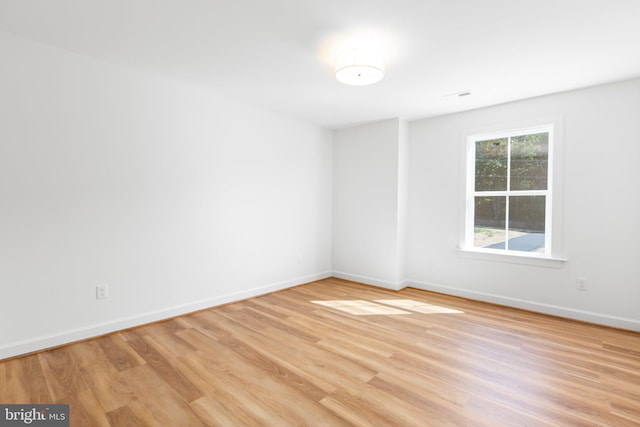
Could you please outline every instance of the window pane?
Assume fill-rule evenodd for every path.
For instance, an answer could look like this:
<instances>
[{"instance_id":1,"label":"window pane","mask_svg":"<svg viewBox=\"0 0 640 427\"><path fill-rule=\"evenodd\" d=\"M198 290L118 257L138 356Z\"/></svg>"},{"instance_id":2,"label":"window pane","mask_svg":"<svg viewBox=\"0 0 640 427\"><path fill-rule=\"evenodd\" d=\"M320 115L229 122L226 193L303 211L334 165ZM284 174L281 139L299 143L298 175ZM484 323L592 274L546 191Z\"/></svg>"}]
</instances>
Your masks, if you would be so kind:
<instances>
[{"instance_id":1,"label":"window pane","mask_svg":"<svg viewBox=\"0 0 640 427\"><path fill-rule=\"evenodd\" d=\"M507 249L515 251L536 252L544 253L545 249L545 210L546 196L509 196L509 237Z\"/></svg>"},{"instance_id":2,"label":"window pane","mask_svg":"<svg viewBox=\"0 0 640 427\"><path fill-rule=\"evenodd\" d=\"M545 132L543 133L532 134L513 137L511 141L511 157L510 190L547 190L548 162L548 146L549 134Z\"/></svg>"},{"instance_id":3,"label":"window pane","mask_svg":"<svg viewBox=\"0 0 640 427\"><path fill-rule=\"evenodd\" d=\"M504 249L504 244L506 237L505 223L506 219L506 196L498 197L475 197L474 226L474 247L480 247Z\"/></svg>"},{"instance_id":4,"label":"window pane","mask_svg":"<svg viewBox=\"0 0 640 427\"><path fill-rule=\"evenodd\" d=\"M507 138L501 138L476 142L475 173L475 191L503 190L507 190L507 158L508 142Z\"/></svg>"}]
</instances>

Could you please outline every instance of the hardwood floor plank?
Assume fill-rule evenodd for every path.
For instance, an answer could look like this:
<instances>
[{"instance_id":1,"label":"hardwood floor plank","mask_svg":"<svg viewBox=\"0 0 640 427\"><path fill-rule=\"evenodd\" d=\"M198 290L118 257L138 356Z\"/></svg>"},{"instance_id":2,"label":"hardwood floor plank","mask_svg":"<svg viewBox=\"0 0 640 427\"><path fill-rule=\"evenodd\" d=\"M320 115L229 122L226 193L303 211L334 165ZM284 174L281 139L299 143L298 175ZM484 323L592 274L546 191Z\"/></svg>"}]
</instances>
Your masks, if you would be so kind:
<instances>
[{"instance_id":1,"label":"hardwood floor plank","mask_svg":"<svg viewBox=\"0 0 640 427\"><path fill-rule=\"evenodd\" d=\"M631 422L636 423L636 425L640 425L640 407L637 401L635 402L625 401L627 402L612 402L611 405L612 414Z\"/></svg>"},{"instance_id":2,"label":"hardwood floor plank","mask_svg":"<svg viewBox=\"0 0 640 427\"><path fill-rule=\"evenodd\" d=\"M153 369L164 382L172 388L189 403L203 396L203 393L178 370L173 367L160 353L153 345L153 341L147 340L136 330L125 332L127 343L144 359L147 365Z\"/></svg>"},{"instance_id":3,"label":"hardwood floor plank","mask_svg":"<svg viewBox=\"0 0 640 427\"><path fill-rule=\"evenodd\" d=\"M70 414L70 427L112 427L106 415L95 398L92 392L88 389L84 389L76 393L66 396L60 401L54 402L61 404L69 404Z\"/></svg>"},{"instance_id":4,"label":"hardwood floor plank","mask_svg":"<svg viewBox=\"0 0 640 427\"><path fill-rule=\"evenodd\" d=\"M329 396L321 400L322 404L334 413L347 421L351 425L360 427L377 426L397 426L396 421L382 413L378 413L375 409L371 410L362 406L354 409L353 405L348 404L352 399L347 399L341 400L339 396ZM429 425L424 423L421 425Z\"/></svg>"},{"instance_id":5,"label":"hardwood floor plank","mask_svg":"<svg viewBox=\"0 0 640 427\"><path fill-rule=\"evenodd\" d=\"M285 426L290 425L287 418L288 412L279 404L274 404L269 400L258 394L254 393L251 383L254 378L241 378L240 382L238 377L229 371L229 367L216 358L212 351L205 354L190 354L183 358L184 363L195 372L199 372L210 387L211 391L210 397L223 402L226 407L230 408L236 416L249 421L246 425Z\"/></svg>"},{"instance_id":6,"label":"hardwood floor plank","mask_svg":"<svg viewBox=\"0 0 640 427\"><path fill-rule=\"evenodd\" d=\"M278 329L267 327L262 332L244 330L243 333L251 337L252 341L262 349L266 349L280 361L284 361L292 358L302 363L304 373L317 378L330 377L339 384L343 379L353 378L365 382L372 378L377 372L365 367L358 360L351 360L327 353L307 342L282 332ZM231 319L224 324L233 329L244 328L239 324ZM305 376L301 372L296 373Z\"/></svg>"},{"instance_id":7,"label":"hardwood floor plank","mask_svg":"<svg viewBox=\"0 0 640 427\"><path fill-rule=\"evenodd\" d=\"M102 362L106 363L110 363L108 358L102 350L97 339L92 339L70 344L66 347L69 351L74 363L80 368L86 366Z\"/></svg>"},{"instance_id":8,"label":"hardwood floor plank","mask_svg":"<svg viewBox=\"0 0 640 427\"><path fill-rule=\"evenodd\" d=\"M562 421L564 426L576 421L569 411L575 411L575 406L584 405L581 401L564 389L547 387L540 390L534 375L530 378L515 374L511 375L501 369L494 366L482 364L450 364L444 360L426 359L416 355L398 354L389 359L391 363L402 368L410 367L415 372L427 378L435 378L454 387L466 389L472 396L480 396L492 402L519 410L530 416L540 417L544 419L548 414L550 423L553 419ZM585 404L589 414L594 407ZM554 393L550 395L546 394L547 389L553 389Z\"/></svg>"},{"instance_id":9,"label":"hardwood floor plank","mask_svg":"<svg viewBox=\"0 0 640 427\"><path fill-rule=\"evenodd\" d=\"M304 406L311 402L317 402L326 395L324 391L306 379L292 372L285 367L253 350L245 343L229 337L223 341L209 344L209 346L216 346L214 351L201 356L206 362L215 365L221 365L220 357L224 360L234 359L234 363L222 363L227 369L224 373L240 378L240 382L245 375L254 379L248 385L254 390L263 383L268 383L269 387L266 397L270 399L277 395L280 399L285 395L295 394L299 399L304 398L305 402ZM197 330L190 333L192 339L204 339L197 337ZM278 389L278 393L273 393L274 389ZM307 408L308 413L311 408Z\"/></svg>"},{"instance_id":10,"label":"hardwood floor plank","mask_svg":"<svg viewBox=\"0 0 640 427\"><path fill-rule=\"evenodd\" d=\"M131 348L124 342L121 333L111 335L102 337L95 339L107 358L114 366L119 371L123 371L137 366L144 363L144 360Z\"/></svg>"},{"instance_id":11,"label":"hardwood floor plank","mask_svg":"<svg viewBox=\"0 0 640 427\"><path fill-rule=\"evenodd\" d=\"M470 416L476 415L475 420L480 423L497 426L507 427L520 426L524 427L533 426L537 426L556 427L561 426L557 422L528 411L523 411L513 405L506 404L474 395L466 404L464 412ZM586 426L585 424L571 424L571 427Z\"/></svg>"},{"instance_id":12,"label":"hardwood floor plank","mask_svg":"<svg viewBox=\"0 0 640 427\"><path fill-rule=\"evenodd\" d=\"M269 315L273 317L278 318L285 320L291 316L292 312L287 312L279 310L280 307L275 306L271 304L261 303L262 299L254 299L245 301L245 307L250 308Z\"/></svg>"},{"instance_id":13,"label":"hardwood floor plank","mask_svg":"<svg viewBox=\"0 0 640 427\"><path fill-rule=\"evenodd\" d=\"M94 364L88 364L80 368L80 369L85 380L98 402L105 412L110 412L125 406L131 400L136 398L132 390L121 377L120 373L112 364L98 361Z\"/></svg>"},{"instance_id":14,"label":"hardwood floor plank","mask_svg":"<svg viewBox=\"0 0 640 427\"><path fill-rule=\"evenodd\" d=\"M191 329L197 329L215 340L220 336L229 336L228 332L217 327L215 324L216 319L219 318L212 309L206 311L202 311L189 316L187 320L191 326Z\"/></svg>"},{"instance_id":15,"label":"hardwood floor plank","mask_svg":"<svg viewBox=\"0 0 640 427\"><path fill-rule=\"evenodd\" d=\"M123 406L121 407L110 411L106 413L109 422L112 427L144 427L148 425L139 420L128 406Z\"/></svg>"},{"instance_id":16,"label":"hardwood floor plank","mask_svg":"<svg viewBox=\"0 0 640 427\"><path fill-rule=\"evenodd\" d=\"M137 329L142 333L148 335L173 334L182 330L188 327L180 318L175 318L164 321L156 322L142 327Z\"/></svg>"},{"instance_id":17,"label":"hardwood floor plank","mask_svg":"<svg viewBox=\"0 0 640 427\"><path fill-rule=\"evenodd\" d=\"M28 403L41 404L54 402L50 392L37 354L34 354L4 362L5 380L0 386L0 402L7 404L19 404Z\"/></svg>"},{"instance_id":18,"label":"hardwood floor plank","mask_svg":"<svg viewBox=\"0 0 640 427\"><path fill-rule=\"evenodd\" d=\"M49 388L52 399L58 401L69 395L77 393L88 387L77 365L73 361L68 349L69 348L63 347L37 354Z\"/></svg>"},{"instance_id":19,"label":"hardwood floor plank","mask_svg":"<svg viewBox=\"0 0 640 427\"><path fill-rule=\"evenodd\" d=\"M200 427L205 426L192 410L189 405L154 369L147 365L141 365L127 370L122 373L123 378L134 392L137 398L130 401L129 405L132 411L152 425L163 425Z\"/></svg>"},{"instance_id":20,"label":"hardwood floor plank","mask_svg":"<svg viewBox=\"0 0 640 427\"><path fill-rule=\"evenodd\" d=\"M334 411L343 418L358 419L357 423L367 425L410 426L422 427L430 423L444 425L454 425L451 421L439 418L427 410L417 408L398 397L376 388L366 383L353 384L347 389L340 388L334 392L327 398L323 399L321 403Z\"/></svg>"},{"instance_id":21,"label":"hardwood floor plank","mask_svg":"<svg viewBox=\"0 0 640 427\"><path fill-rule=\"evenodd\" d=\"M241 357L253 366L260 369L262 375L268 375L289 386L296 390L296 392L313 400L317 401L325 396L325 392L314 384L278 363L273 359L268 357L252 348L249 343L242 341L231 336L221 339L221 343L236 354L229 354L230 357Z\"/></svg>"},{"instance_id":22,"label":"hardwood floor plank","mask_svg":"<svg viewBox=\"0 0 640 427\"><path fill-rule=\"evenodd\" d=\"M147 329L142 329L138 331L147 340L151 339L155 344L156 349L164 351L163 356L168 360L179 357L188 353L197 351L197 349L182 339L175 333L151 333Z\"/></svg>"},{"instance_id":23,"label":"hardwood floor plank","mask_svg":"<svg viewBox=\"0 0 640 427\"><path fill-rule=\"evenodd\" d=\"M191 406L195 413L210 426L218 427L237 426L247 426L260 425L258 419L251 417L243 410L234 409L227 401L222 401L211 396L205 396L191 403Z\"/></svg>"},{"instance_id":24,"label":"hardwood floor plank","mask_svg":"<svg viewBox=\"0 0 640 427\"><path fill-rule=\"evenodd\" d=\"M281 330L286 333L301 339L312 343L317 342L319 338L309 333L307 329L303 329L292 326L286 321L284 321L278 317L270 315L264 311L257 310L252 307L248 307L242 312L245 314L257 320L266 325Z\"/></svg>"},{"instance_id":25,"label":"hardwood floor plank","mask_svg":"<svg viewBox=\"0 0 640 427\"><path fill-rule=\"evenodd\" d=\"M442 399L425 389L427 387L416 387L415 383L403 381L398 381L395 376L386 375L378 375L368 382L374 389L383 391L402 400L407 403L429 414L431 418L441 420L442 425L446 422L452 425L463 425L468 422L468 417L462 414L463 405L457 405L447 399ZM478 420L477 426L480 427L488 424ZM492 420L492 426L495 425Z\"/></svg>"}]
</instances>

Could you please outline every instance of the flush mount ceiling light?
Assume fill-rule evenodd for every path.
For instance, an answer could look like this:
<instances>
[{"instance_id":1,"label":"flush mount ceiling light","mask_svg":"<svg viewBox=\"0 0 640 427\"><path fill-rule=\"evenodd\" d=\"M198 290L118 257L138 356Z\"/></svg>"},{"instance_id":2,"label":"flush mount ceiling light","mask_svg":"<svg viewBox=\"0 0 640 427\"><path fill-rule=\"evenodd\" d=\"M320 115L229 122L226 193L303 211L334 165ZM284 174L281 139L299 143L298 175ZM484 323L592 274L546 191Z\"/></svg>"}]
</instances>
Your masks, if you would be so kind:
<instances>
[{"instance_id":1,"label":"flush mount ceiling light","mask_svg":"<svg viewBox=\"0 0 640 427\"><path fill-rule=\"evenodd\" d=\"M344 84L355 85L368 85L376 83L382 80L384 76L384 62L380 51L373 49L351 48L341 52L337 59L335 70L337 80Z\"/></svg>"}]
</instances>

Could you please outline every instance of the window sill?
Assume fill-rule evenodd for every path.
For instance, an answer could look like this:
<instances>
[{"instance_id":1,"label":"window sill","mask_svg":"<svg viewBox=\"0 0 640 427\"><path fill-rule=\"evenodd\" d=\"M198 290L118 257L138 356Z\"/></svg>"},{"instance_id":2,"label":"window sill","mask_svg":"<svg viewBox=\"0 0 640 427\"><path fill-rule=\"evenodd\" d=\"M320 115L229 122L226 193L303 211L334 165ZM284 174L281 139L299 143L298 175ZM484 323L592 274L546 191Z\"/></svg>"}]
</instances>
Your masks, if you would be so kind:
<instances>
[{"instance_id":1,"label":"window sill","mask_svg":"<svg viewBox=\"0 0 640 427\"><path fill-rule=\"evenodd\" d=\"M459 248L457 250L458 255L464 258L500 262L520 264L550 268L561 268L568 259L561 258L538 256L526 254L504 253L482 250L475 250Z\"/></svg>"}]
</instances>

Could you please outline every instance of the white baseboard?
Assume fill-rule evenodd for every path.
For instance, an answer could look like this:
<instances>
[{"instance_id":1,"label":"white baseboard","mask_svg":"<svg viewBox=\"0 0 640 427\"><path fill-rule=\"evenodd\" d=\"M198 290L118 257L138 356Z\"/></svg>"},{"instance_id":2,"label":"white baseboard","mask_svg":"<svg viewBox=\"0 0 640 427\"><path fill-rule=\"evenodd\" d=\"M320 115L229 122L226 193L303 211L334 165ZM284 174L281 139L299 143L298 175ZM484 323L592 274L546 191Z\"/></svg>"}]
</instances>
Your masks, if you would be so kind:
<instances>
[{"instance_id":1,"label":"white baseboard","mask_svg":"<svg viewBox=\"0 0 640 427\"><path fill-rule=\"evenodd\" d=\"M640 320L633 319L614 316L559 306L541 303L515 298L442 285L412 280L408 280L404 283L409 287L451 295L481 301L557 316L602 325L636 331L640 331Z\"/></svg>"},{"instance_id":2,"label":"white baseboard","mask_svg":"<svg viewBox=\"0 0 640 427\"><path fill-rule=\"evenodd\" d=\"M333 277L356 282L393 290L400 290L406 287L406 282L401 282L395 283L387 281L374 278L347 273L343 272L335 271L333 273Z\"/></svg>"},{"instance_id":3,"label":"white baseboard","mask_svg":"<svg viewBox=\"0 0 640 427\"><path fill-rule=\"evenodd\" d=\"M217 306L258 296L310 282L327 278L332 276L332 272L323 272L277 283L218 296L177 306L117 319L102 323L65 331L59 333L39 337L19 342L11 343L0 348L0 360L50 348L134 327Z\"/></svg>"}]
</instances>

